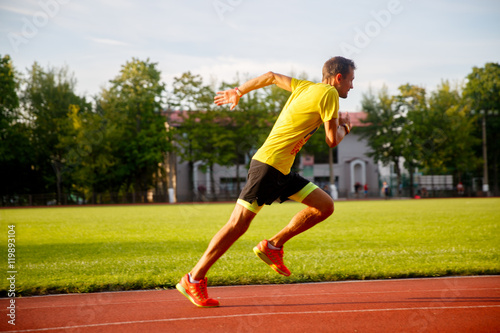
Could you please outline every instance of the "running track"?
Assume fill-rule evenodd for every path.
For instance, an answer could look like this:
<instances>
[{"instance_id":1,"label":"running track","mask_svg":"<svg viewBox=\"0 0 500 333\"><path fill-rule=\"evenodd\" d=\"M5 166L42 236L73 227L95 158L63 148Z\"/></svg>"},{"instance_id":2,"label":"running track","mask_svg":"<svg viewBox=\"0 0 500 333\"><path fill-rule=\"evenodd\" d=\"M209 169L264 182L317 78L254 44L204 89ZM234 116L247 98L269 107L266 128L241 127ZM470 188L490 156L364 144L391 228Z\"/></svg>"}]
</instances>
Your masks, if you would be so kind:
<instances>
[{"instance_id":1,"label":"running track","mask_svg":"<svg viewBox=\"0 0 500 333\"><path fill-rule=\"evenodd\" d=\"M208 288L210 296L220 300L221 308L198 309L176 290L143 291L58 295L18 298L16 302L16 326L8 325L7 308L10 299L0 299L1 313L0 331L35 332L242 332L464 332L500 332L500 276L484 276L480 277L462 277L344 282L280 285L217 287Z\"/></svg>"}]
</instances>

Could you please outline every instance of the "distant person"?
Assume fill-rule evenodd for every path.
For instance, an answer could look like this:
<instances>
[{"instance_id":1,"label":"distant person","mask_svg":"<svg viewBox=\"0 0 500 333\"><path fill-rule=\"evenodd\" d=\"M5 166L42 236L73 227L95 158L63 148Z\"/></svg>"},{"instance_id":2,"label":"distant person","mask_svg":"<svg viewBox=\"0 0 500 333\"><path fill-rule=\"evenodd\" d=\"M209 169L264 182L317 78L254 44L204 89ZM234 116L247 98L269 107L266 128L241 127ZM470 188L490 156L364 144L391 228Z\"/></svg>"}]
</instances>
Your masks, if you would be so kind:
<instances>
[{"instance_id":1,"label":"distant person","mask_svg":"<svg viewBox=\"0 0 500 333\"><path fill-rule=\"evenodd\" d=\"M361 188L361 184L358 182L357 181L354 187L355 187L355 194L356 198L359 198L359 192Z\"/></svg>"},{"instance_id":2,"label":"distant person","mask_svg":"<svg viewBox=\"0 0 500 333\"><path fill-rule=\"evenodd\" d=\"M331 196L330 189L329 185L327 184L326 183L323 187L323 190L328 194Z\"/></svg>"},{"instance_id":3,"label":"distant person","mask_svg":"<svg viewBox=\"0 0 500 333\"><path fill-rule=\"evenodd\" d=\"M326 134L326 142L329 147L336 147L351 130L351 122L348 114L339 114L339 97L346 98L353 85L355 65L351 60L341 57L335 57L327 60L323 67L321 84L297 79L273 72L269 72L251 80L236 88L218 92L214 99L217 105L231 104L230 110L234 109L243 95L260 88L274 84L291 93L266 141L253 157L249 168L247 182L241 193L230 218L226 225L213 237L202 257L190 272L183 277L176 287L184 295L194 304L199 307L214 307L220 305L217 300L208 298L206 274L213 265L249 227L252 220L265 204L269 205L278 199L282 202L289 199L304 203L307 207L294 216L287 226L271 238L261 241L254 249L255 254L278 273L289 277L291 273L283 262L283 245L290 239L329 217L334 211L333 199L324 191L298 174L290 171L296 155L323 123Z\"/></svg>"},{"instance_id":4,"label":"distant person","mask_svg":"<svg viewBox=\"0 0 500 333\"><path fill-rule=\"evenodd\" d=\"M389 187L387 183L388 182L383 182L382 192L384 197L386 198L384 199L388 199L389 197Z\"/></svg>"},{"instance_id":5,"label":"distant person","mask_svg":"<svg viewBox=\"0 0 500 333\"><path fill-rule=\"evenodd\" d=\"M364 197L367 198L368 192L368 186L365 182L364 189Z\"/></svg>"},{"instance_id":6,"label":"distant person","mask_svg":"<svg viewBox=\"0 0 500 333\"><path fill-rule=\"evenodd\" d=\"M206 201L206 195L205 195L207 190L205 186L203 185L199 185L198 188L199 197L200 201Z\"/></svg>"},{"instance_id":7,"label":"distant person","mask_svg":"<svg viewBox=\"0 0 500 333\"><path fill-rule=\"evenodd\" d=\"M459 182L457 185L457 192L459 196L465 195L464 194L464 187L462 182Z\"/></svg>"}]
</instances>

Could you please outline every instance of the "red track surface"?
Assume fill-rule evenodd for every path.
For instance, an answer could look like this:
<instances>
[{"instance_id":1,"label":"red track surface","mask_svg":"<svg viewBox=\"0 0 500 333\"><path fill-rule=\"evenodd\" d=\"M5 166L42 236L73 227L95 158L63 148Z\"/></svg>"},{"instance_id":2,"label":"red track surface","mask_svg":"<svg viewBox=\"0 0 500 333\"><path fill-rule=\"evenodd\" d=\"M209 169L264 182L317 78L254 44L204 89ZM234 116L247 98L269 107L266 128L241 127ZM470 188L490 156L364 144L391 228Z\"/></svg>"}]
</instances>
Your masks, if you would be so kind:
<instances>
[{"instance_id":1,"label":"red track surface","mask_svg":"<svg viewBox=\"0 0 500 333\"><path fill-rule=\"evenodd\" d=\"M500 276L484 276L480 277L463 277L323 283L284 285L217 287L209 288L209 296L219 299L221 307L204 309L195 307L176 290L119 292L28 297L16 299L16 326L8 325L7 308L10 299L0 299L0 331L49 332L270 332L276 331L293 332L500 332Z\"/></svg>"}]
</instances>

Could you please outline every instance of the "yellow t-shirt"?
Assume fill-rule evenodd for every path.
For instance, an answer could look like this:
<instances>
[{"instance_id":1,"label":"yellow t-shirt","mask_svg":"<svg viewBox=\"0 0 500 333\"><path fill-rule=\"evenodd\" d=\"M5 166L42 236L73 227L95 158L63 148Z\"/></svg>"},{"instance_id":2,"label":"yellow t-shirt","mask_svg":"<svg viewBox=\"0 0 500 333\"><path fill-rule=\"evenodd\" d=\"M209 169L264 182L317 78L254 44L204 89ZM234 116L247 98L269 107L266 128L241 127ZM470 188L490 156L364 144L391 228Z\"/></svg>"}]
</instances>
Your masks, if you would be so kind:
<instances>
[{"instance_id":1,"label":"yellow t-shirt","mask_svg":"<svg viewBox=\"0 0 500 333\"><path fill-rule=\"evenodd\" d=\"M292 93L280 114L271 132L263 145L252 158L272 166L287 176L294 161L296 155L318 128L321 124L334 118L338 118L339 100L339 96L337 90L333 87L327 84L311 82L292 78L291 85Z\"/></svg>"}]
</instances>

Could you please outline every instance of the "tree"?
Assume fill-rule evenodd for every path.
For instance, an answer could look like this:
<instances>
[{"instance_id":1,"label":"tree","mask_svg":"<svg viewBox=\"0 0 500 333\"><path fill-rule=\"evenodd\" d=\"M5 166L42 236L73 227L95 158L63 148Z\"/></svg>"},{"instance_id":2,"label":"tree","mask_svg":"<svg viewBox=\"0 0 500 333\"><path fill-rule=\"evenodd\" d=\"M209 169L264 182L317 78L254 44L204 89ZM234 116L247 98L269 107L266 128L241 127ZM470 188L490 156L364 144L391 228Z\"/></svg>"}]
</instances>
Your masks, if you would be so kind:
<instances>
[{"instance_id":1,"label":"tree","mask_svg":"<svg viewBox=\"0 0 500 333\"><path fill-rule=\"evenodd\" d=\"M122 184L116 181L117 176L110 172L110 168L119 163L119 159L113 154L113 148L121 138L112 136L117 132L117 124L112 123L104 118L102 111L97 108L92 112L81 112L80 108L75 105L71 105L68 114L72 127L73 133L72 137L67 137L63 142L67 150L67 164L73 171L73 186L78 192L83 194L87 197L92 197L92 202L96 204L96 194L105 192L110 190L111 194L116 193ZM116 188L116 192L112 190Z\"/></svg>"},{"instance_id":2,"label":"tree","mask_svg":"<svg viewBox=\"0 0 500 333\"><path fill-rule=\"evenodd\" d=\"M213 108L213 91L207 86L203 84L203 78L199 75L194 75L189 71L184 73L179 77L174 77L173 88L173 95L169 102L174 109L186 111L195 110L209 110Z\"/></svg>"},{"instance_id":3,"label":"tree","mask_svg":"<svg viewBox=\"0 0 500 333\"><path fill-rule=\"evenodd\" d=\"M16 195L29 193L36 185L36 174L32 168L34 161L34 151L31 141L31 129L23 118L19 104L19 98L17 92L19 83L19 79L9 56L0 57L0 171L2 185L0 188L1 204L3 205L9 202L17 202Z\"/></svg>"},{"instance_id":4,"label":"tree","mask_svg":"<svg viewBox=\"0 0 500 333\"><path fill-rule=\"evenodd\" d=\"M397 176L397 185L399 189L401 181L400 159L403 155L404 148L407 143L403 130L406 124L405 110L397 104L394 97L389 96L386 86L379 91L377 99L371 92L363 95L362 102L362 108L368 115L362 122L368 125L358 129L362 138L366 139L371 151L368 155L377 161L381 161L385 165L393 162L394 170Z\"/></svg>"},{"instance_id":5,"label":"tree","mask_svg":"<svg viewBox=\"0 0 500 333\"><path fill-rule=\"evenodd\" d=\"M467 82L464 91L463 96L465 100L476 113L482 115L479 121L484 122L486 135L486 141L487 161L485 161L487 168L484 172L493 174L493 188L496 195L500 194L499 188L500 154L500 148L497 143L500 139L499 135L500 129L500 89L500 64L496 63L488 63L483 67L474 67L471 72L467 77ZM476 130L475 134L478 138L482 138L482 124L478 123L476 126ZM480 150L476 153L481 156Z\"/></svg>"},{"instance_id":6,"label":"tree","mask_svg":"<svg viewBox=\"0 0 500 333\"><path fill-rule=\"evenodd\" d=\"M427 151L419 148L426 144L428 137L420 132L427 129L424 123L426 113L428 109L427 105L425 89L414 85L407 84L399 87L400 94L394 97L398 107L407 118L402 129L402 136L403 140L402 155L404 159L404 166L408 169L409 173L410 197L414 197L414 174L416 169L422 166L423 154Z\"/></svg>"},{"instance_id":7,"label":"tree","mask_svg":"<svg viewBox=\"0 0 500 333\"><path fill-rule=\"evenodd\" d=\"M477 164L472 147L477 143L472 134L473 122L469 116L469 107L462 102L461 94L458 88L451 88L449 82L445 81L428 98L425 89L417 86L408 84L400 86L398 95L391 97L383 90L379 93L378 102L373 95L364 97L363 106L368 115L364 121L370 125L360 129L363 136L367 138L372 151L371 156L385 164L393 161L396 173L400 172L396 164L401 156L404 160L404 166L408 169L410 177L410 195L414 196L413 181L414 171L419 167L424 173L437 174L454 174L459 182L464 173L471 171ZM398 187L400 183L398 174Z\"/></svg>"},{"instance_id":8,"label":"tree","mask_svg":"<svg viewBox=\"0 0 500 333\"><path fill-rule=\"evenodd\" d=\"M19 104L19 99L17 93L18 83L16 79L16 74L11 60L9 55L6 55L0 58L0 124L2 129L4 129L18 118L18 115L15 111Z\"/></svg>"},{"instance_id":9,"label":"tree","mask_svg":"<svg viewBox=\"0 0 500 333\"><path fill-rule=\"evenodd\" d=\"M24 83L24 88L22 96L22 106L28 117L28 121L33 131L33 144L36 150L36 169L40 174L45 185L45 190L57 192L57 203L61 205L63 189L69 191L71 187L71 172L66 163L66 146L62 143L64 138L73 135L68 114L71 105L76 105L83 110L87 110L90 106L83 97L76 95L74 91L76 83L73 75L69 73L67 68L49 68L45 70L35 62Z\"/></svg>"},{"instance_id":10,"label":"tree","mask_svg":"<svg viewBox=\"0 0 500 333\"><path fill-rule=\"evenodd\" d=\"M458 182L462 181L462 177L465 172L472 171L476 169L480 161L475 154L474 148L479 142L473 135L475 124L475 120L470 115L470 106L463 103L461 94L458 88L451 88L448 81L443 81L436 91L432 93L429 99L429 110L435 117L434 127L439 128L439 134L434 138L434 142L437 148L434 167L444 173L452 173L456 175Z\"/></svg>"},{"instance_id":11,"label":"tree","mask_svg":"<svg viewBox=\"0 0 500 333\"><path fill-rule=\"evenodd\" d=\"M165 89L164 84L160 82L161 72L156 68L157 64L134 58L123 66L119 74L111 83L111 88L103 90L100 100L100 107L103 113L104 123L114 127L106 133L107 137L111 138L113 144L112 153L115 159L112 165L108 169L108 181L111 181L114 188L123 188L126 192L130 189L144 193L154 185L155 176L159 171L159 166L164 160L164 156L170 148L170 144L165 126L165 119L161 112Z\"/></svg>"},{"instance_id":12,"label":"tree","mask_svg":"<svg viewBox=\"0 0 500 333\"><path fill-rule=\"evenodd\" d=\"M210 151L203 151L203 145L208 143L203 141L212 139L206 136L205 129L210 130L210 116L206 116L197 110L202 110L206 111L212 109L213 99L213 93L209 87L203 85L203 78L199 75L194 75L189 71L176 78L175 76L173 85L174 89L172 98L170 100L170 105L177 109L182 111L183 123L174 131L176 139L176 151L183 161L188 162L189 185L192 199L195 197L194 188L195 186L193 177L194 163L202 159L200 155L204 155L205 160ZM207 118L203 120L199 117Z\"/></svg>"},{"instance_id":13,"label":"tree","mask_svg":"<svg viewBox=\"0 0 500 333\"><path fill-rule=\"evenodd\" d=\"M188 113L190 120L187 124L190 124L188 137L193 161L199 161L203 163L201 169L209 172L211 179L211 187L210 191L217 200L213 170L214 165L228 166L233 165L236 158L236 149L233 148L237 145L236 137L236 133L232 119L228 116L228 112L220 111L203 111L201 112L192 112Z\"/></svg>"}]
</instances>

